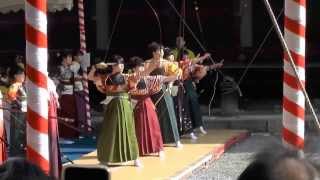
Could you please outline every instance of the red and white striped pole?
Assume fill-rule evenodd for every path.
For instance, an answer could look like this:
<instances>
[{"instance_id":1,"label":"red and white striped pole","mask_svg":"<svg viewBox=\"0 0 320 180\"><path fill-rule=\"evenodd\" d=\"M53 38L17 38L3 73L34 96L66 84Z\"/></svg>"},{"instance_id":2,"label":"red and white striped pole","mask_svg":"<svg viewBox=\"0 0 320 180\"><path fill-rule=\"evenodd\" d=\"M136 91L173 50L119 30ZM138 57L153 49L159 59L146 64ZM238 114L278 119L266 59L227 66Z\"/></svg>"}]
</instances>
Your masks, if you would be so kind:
<instances>
[{"instance_id":1,"label":"red and white striped pole","mask_svg":"<svg viewBox=\"0 0 320 180\"><path fill-rule=\"evenodd\" d=\"M298 150L302 150L304 146L305 115L305 97L302 89L299 85L299 79L305 86L305 43L306 21L306 0L285 0L285 21L284 36L294 61L298 74L299 78L298 80L296 76L294 70L290 64L290 60L287 53L285 51L284 62L283 92L283 132L282 130L283 142L288 146Z\"/></svg>"},{"instance_id":2,"label":"red and white striped pole","mask_svg":"<svg viewBox=\"0 0 320 180\"><path fill-rule=\"evenodd\" d=\"M48 75L47 70L47 62L48 58L47 45L47 0L25 0L25 18L26 22L25 26L26 38L26 73L27 77L26 81L27 93L27 101L28 105L27 114L27 156L28 160L37 165L43 170L48 173L49 171L49 149L48 126L48 100L47 79Z\"/></svg>"},{"instance_id":3,"label":"red and white striped pole","mask_svg":"<svg viewBox=\"0 0 320 180\"><path fill-rule=\"evenodd\" d=\"M84 4L83 0L78 0L78 15L79 21L80 37L80 50L82 54L86 53L86 44L85 27L84 10Z\"/></svg>"},{"instance_id":4,"label":"red and white striped pole","mask_svg":"<svg viewBox=\"0 0 320 180\"><path fill-rule=\"evenodd\" d=\"M79 21L80 39L80 51L82 54L83 56L86 52L86 43L85 28L84 9L84 5L83 0L78 0L78 11ZM91 115L90 110L89 93L88 80L87 73L87 69L83 69L83 83L85 95L86 107L86 118L88 127L91 127ZM91 128L87 128L89 132L90 130L91 132Z\"/></svg>"}]
</instances>

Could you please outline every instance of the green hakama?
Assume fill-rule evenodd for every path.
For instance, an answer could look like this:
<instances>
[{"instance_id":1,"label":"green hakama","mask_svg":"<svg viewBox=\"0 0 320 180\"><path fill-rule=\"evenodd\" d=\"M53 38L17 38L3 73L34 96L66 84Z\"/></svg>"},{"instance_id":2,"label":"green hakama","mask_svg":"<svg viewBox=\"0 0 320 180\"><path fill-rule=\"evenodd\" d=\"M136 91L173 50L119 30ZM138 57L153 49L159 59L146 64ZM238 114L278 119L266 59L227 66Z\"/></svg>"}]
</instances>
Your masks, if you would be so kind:
<instances>
[{"instance_id":1,"label":"green hakama","mask_svg":"<svg viewBox=\"0 0 320 180\"><path fill-rule=\"evenodd\" d=\"M184 86L186 93L186 95L188 98L189 109L192 122L193 128L198 128L201 126L203 126L203 122L202 115L199 102L198 99L198 95L193 85L193 84L192 80L185 80L184 82Z\"/></svg>"},{"instance_id":2,"label":"green hakama","mask_svg":"<svg viewBox=\"0 0 320 180\"><path fill-rule=\"evenodd\" d=\"M158 115L161 131L164 143L175 143L180 140L179 135L179 133L177 125L177 121L174 109L174 105L172 97L170 93L166 90L165 89L165 85L164 85L162 90L158 93L151 96L152 99L156 106L156 110Z\"/></svg>"},{"instance_id":3,"label":"green hakama","mask_svg":"<svg viewBox=\"0 0 320 180\"><path fill-rule=\"evenodd\" d=\"M104 113L104 120L101 127L99 138L98 137L97 150L98 160L101 162L106 163L110 162L111 163L125 162L128 161L135 160L139 157L139 152L134 123L134 119L132 107L127 93L114 93L112 94L108 94L113 96L113 98L108 104Z\"/></svg>"}]
</instances>

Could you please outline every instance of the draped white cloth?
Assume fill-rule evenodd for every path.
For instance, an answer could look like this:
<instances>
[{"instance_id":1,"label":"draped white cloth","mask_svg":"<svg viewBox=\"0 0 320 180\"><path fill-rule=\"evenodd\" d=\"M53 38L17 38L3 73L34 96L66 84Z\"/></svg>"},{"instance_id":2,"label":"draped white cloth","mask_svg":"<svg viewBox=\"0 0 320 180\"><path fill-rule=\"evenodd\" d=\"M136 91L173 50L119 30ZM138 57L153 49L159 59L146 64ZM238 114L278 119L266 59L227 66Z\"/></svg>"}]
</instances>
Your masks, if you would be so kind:
<instances>
[{"instance_id":1,"label":"draped white cloth","mask_svg":"<svg viewBox=\"0 0 320 180\"><path fill-rule=\"evenodd\" d=\"M23 10L25 6L25 0L0 0L0 13L16 12L20 10ZM48 10L52 12L64 10L64 9L71 10L73 6L73 0L48 0Z\"/></svg>"}]
</instances>

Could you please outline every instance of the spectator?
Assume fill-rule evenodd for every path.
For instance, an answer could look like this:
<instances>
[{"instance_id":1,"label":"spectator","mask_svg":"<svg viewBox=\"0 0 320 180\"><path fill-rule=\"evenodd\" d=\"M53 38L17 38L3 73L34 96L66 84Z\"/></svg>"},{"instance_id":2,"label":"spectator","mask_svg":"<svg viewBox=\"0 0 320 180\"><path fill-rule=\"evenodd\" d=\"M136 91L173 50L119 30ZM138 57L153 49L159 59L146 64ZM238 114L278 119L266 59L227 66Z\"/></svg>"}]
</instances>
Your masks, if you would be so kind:
<instances>
[{"instance_id":1,"label":"spectator","mask_svg":"<svg viewBox=\"0 0 320 180\"><path fill-rule=\"evenodd\" d=\"M12 110L10 120L10 156L24 156L25 152L26 138L26 123L27 101L27 96L25 86L24 88L25 74L24 70L21 66L16 66L12 68L11 67L9 75L12 81L7 93L7 98Z\"/></svg>"},{"instance_id":2,"label":"spectator","mask_svg":"<svg viewBox=\"0 0 320 180\"><path fill-rule=\"evenodd\" d=\"M33 164L22 158L14 158L9 160L4 164L0 166L0 180L49 180L50 178L37 166Z\"/></svg>"},{"instance_id":3,"label":"spectator","mask_svg":"<svg viewBox=\"0 0 320 180\"><path fill-rule=\"evenodd\" d=\"M299 180L318 180L320 177L318 172L314 165L306 159L299 157L299 152L290 150L283 148L277 148L273 145L272 148L266 150L258 154L253 161L242 173L237 180Z\"/></svg>"}]
</instances>

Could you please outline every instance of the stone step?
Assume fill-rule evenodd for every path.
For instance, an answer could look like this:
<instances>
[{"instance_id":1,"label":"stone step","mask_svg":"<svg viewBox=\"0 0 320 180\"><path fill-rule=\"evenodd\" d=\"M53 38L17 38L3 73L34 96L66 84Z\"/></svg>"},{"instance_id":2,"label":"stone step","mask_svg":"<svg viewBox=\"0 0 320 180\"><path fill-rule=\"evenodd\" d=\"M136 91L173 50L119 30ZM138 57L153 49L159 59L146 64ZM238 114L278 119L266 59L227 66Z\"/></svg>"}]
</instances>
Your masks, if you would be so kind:
<instances>
[{"instance_id":1,"label":"stone step","mask_svg":"<svg viewBox=\"0 0 320 180\"><path fill-rule=\"evenodd\" d=\"M274 134L280 134L282 129L282 114L278 112L279 113L259 112L241 112L236 115L216 115L209 117L208 114L203 113L203 118L205 125L208 129L245 129L251 132L266 132ZM316 132L317 130L313 117L309 113L306 117L306 132ZM99 131L100 124L102 123L103 119L102 113L97 113L92 117L93 121L92 124L95 129ZM215 113L218 114L220 113Z\"/></svg>"},{"instance_id":2,"label":"stone step","mask_svg":"<svg viewBox=\"0 0 320 180\"><path fill-rule=\"evenodd\" d=\"M203 119L207 128L218 129L246 129L250 131L251 132L266 132L274 134L280 134L282 130L282 114L242 114L244 115L230 116L215 116L211 117L207 116L203 116ZM308 132L313 132L317 131L317 129L312 115L306 115L306 119L305 124L307 133Z\"/></svg>"}]
</instances>

